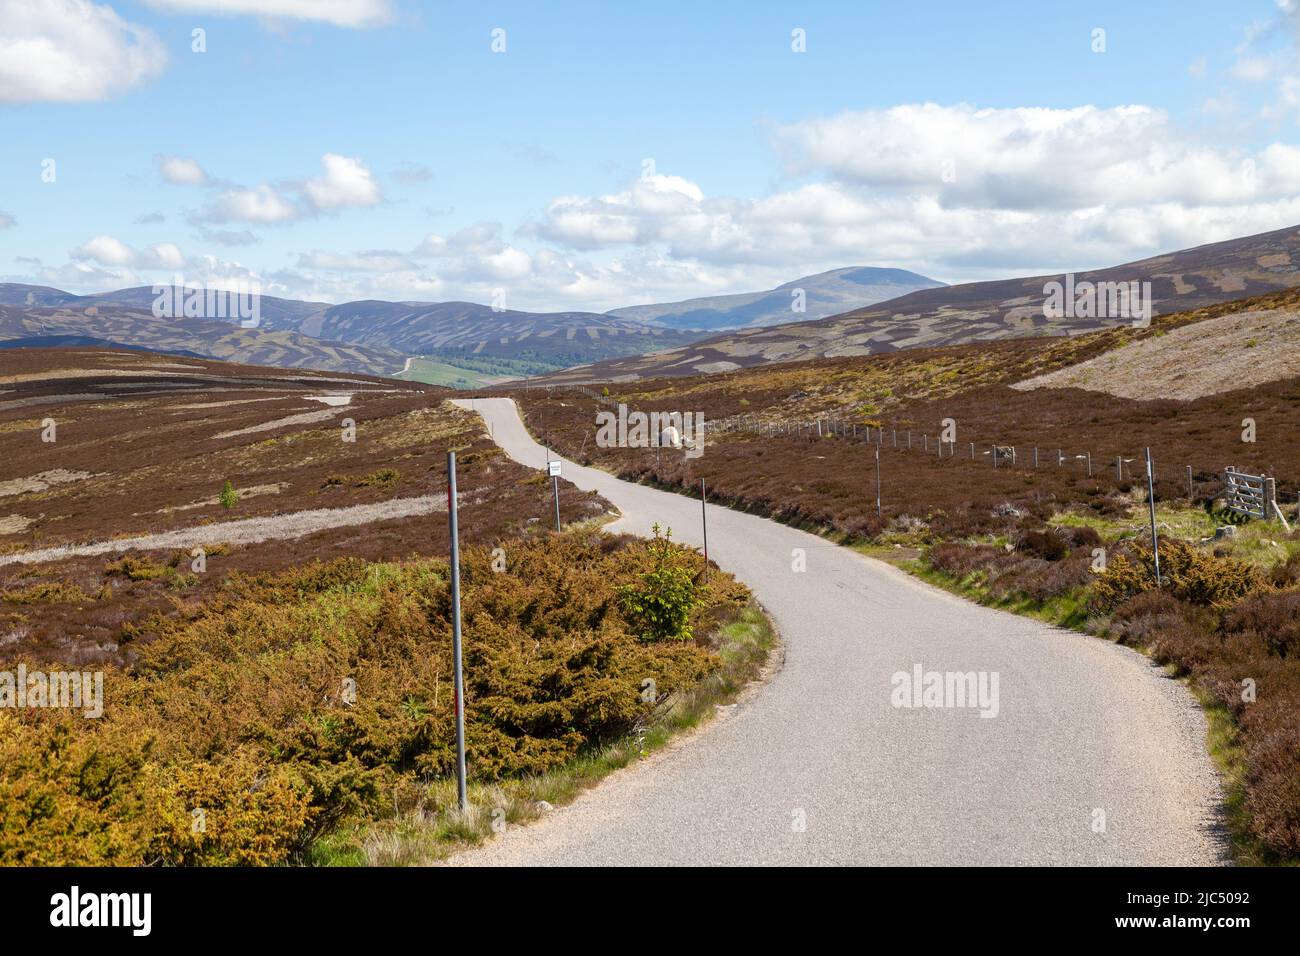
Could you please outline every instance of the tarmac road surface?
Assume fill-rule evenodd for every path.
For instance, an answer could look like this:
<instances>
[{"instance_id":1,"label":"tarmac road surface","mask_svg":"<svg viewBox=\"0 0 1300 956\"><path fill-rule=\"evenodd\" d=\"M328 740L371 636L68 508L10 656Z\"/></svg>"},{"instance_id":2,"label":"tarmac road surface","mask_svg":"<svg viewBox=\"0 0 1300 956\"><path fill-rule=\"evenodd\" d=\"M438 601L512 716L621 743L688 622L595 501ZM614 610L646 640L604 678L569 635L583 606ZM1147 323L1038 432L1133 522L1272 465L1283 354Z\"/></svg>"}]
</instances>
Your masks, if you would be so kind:
<instances>
[{"instance_id":1,"label":"tarmac road surface","mask_svg":"<svg viewBox=\"0 0 1300 956\"><path fill-rule=\"evenodd\" d=\"M709 557L751 587L780 630L785 665L732 710L665 750L612 776L571 804L451 859L457 865L946 864L1193 865L1227 863L1218 778L1205 747L1206 720L1188 691L1135 651L964 601L881 563L768 519L708 506ZM565 460L562 478L607 497L623 515L610 529L648 535L654 521L672 527L675 540L701 544L700 501L626 482ZM923 672L974 673L985 680L984 706L904 707L902 696L918 663ZM497 444L521 464L544 469L548 452L529 437L511 399L458 400L483 415ZM793 571L798 549L804 549L806 572Z\"/></svg>"}]
</instances>

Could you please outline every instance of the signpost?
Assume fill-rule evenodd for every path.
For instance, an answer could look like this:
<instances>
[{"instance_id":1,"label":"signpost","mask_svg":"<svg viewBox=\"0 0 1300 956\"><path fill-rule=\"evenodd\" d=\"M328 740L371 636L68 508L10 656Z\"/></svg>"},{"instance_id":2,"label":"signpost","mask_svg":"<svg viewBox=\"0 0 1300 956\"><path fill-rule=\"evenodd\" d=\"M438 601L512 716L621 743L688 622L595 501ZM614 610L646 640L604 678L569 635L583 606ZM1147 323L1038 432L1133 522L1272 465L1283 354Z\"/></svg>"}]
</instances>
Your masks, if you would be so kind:
<instances>
[{"instance_id":1,"label":"signpost","mask_svg":"<svg viewBox=\"0 0 1300 956\"><path fill-rule=\"evenodd\" d=\"M554 497L556 528L557 533L561 530L561 522L559 496L558 485L558 480L561 475L561 460L556 459L552 460L548 460L548 473L552 480Z\"/></svg>"},{"instance_id":2,"label":"signpost","mask_svg":"<svg viewBox=\"0 0 1300 956\"><path fill-rule=\"evenodd\" d=\"M461 613L456 471L456 457L454 452L448 452L448 502L453 633L453 661L454 703L456 734L456 765L459 809L463 812L467 807L464 712L464 688L463 683Z\"/></svg>"}]
</instances>

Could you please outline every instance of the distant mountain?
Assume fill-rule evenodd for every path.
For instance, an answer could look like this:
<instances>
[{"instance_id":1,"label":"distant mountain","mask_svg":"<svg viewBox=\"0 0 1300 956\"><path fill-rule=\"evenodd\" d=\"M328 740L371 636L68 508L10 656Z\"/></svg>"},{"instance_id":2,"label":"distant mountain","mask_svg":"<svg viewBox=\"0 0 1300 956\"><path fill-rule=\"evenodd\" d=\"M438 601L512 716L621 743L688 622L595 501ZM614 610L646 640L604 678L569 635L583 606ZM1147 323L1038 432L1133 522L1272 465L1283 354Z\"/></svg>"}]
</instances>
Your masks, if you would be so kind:
<instances>
[{"instance_id":1,"label":"distant mountain","mask_svg":"<svg viewBox=\"0 0 1300 956\"><path fill-rule=\"evenodd\" d=\"M702 337L703 333L664 329L603 314L583 312L535 313L512 310L494 311L488 306L462 302L439 303L360 301L329 307L307 317L296 329L301 333L346 342L392 348L409 355L432 355L453 363L458 359L508 359L554 368L676 347Z\"/></svg>"},{"instance_id":2,"label":"distant mountain","mask_svg":"<svg viewBox=\"0 0 1300 956\"><path fill-rule=\"evenodd\" d=\"M155 319L152 314L158 295L150 285L82 296L36 285L0 284L0 306L22 311L30 321L21 324L13 312L0 325L0 339L50 335L77 336L146 349L179 351L251 363L354 371L387 376L409 368L414 376L425 366L407 364L406 358L419 356L489 376L512 378L684 347L723 327L765 324L789 317L795 290L803 289L806 315L815 317L911 289L937 286L933 280L900 269L852 268L806 277L768 291L619 310L615 313L499 311L469 302L352 301L338 305L261 295L258 301L260 325L241 329L232 294L218 292L200 303L199 314L182 319Z\"/></svg>"},{"instance_id":3,"label":"distant mountain","mask_svg":"<svg viewBox=\"0 0 1300 956\"><path fill-rule=\"evenodd\" d=\"M40 307L63 305L76 300L78 296L54 288L16 283L0 283L0 305Z\"/></svg>"},{"instance_id":4,"label":"distant mountain","mask_svg":"<svg viewBox=\"0 0 1300 956\"><path fill-rule=\"evenodd\" d=\"M818 319L895 298L916 290L943 287L944 283L901 269L869 267L850 267L803 277L766 291L689 299L680 302L629 307L610 311L612 316L674 328L718 330L773 325L794 321ZM803 293L803 312L795 312L799 290Z\"/></svg>"},{"instance_id":5,"label":"distant mountain","mask_svg":"<svg viewBox=\"0 0 1300 956\"><path fill-rule=\"evenodd\" d=\"M720 372L762 364L1036 335L1072 334L1131 323L1128 317L1058 316L1045 314L1047 283L1066 281L1062 274L962 284L918 291L883 303L823 319L728 333L654 356L613 360L545 376L549 382L583 382ZM1200 246L1113 267L1075 274L1075 288L1080 282L1149 282L1154 314L1184 311L1300 285L1300 227L1292 226L1277 231Z\"/></svg>"},{"instance_id":6,"label":"distant mountain","mask_svg":"<svg viewBox=\"0 0 1300 956\"><path fill-rule=\"evenodd\" d=\"M580 312L537 313L514 310L493 311L492 307L464 302L429 303L364 300L335 305L260 295L260 333L284 333L378 350L352 370L386 375L373 362L374 354L398 352L406 356L432 356L446 363L466 362L475 367L501 363L513 374L526 374L676 347L703 337L708 332L664 328L600 313ZM68 317L93 309L140 316L151 314L157 295L150 285L81 296L39 286L0 283L0 304L29 308L62 308ZM187 321L206 320L238 324L234 298L220 291L202 303L201 315ZM136 326L147 334L140 346L159 349L155 326ZM259 363L250 351L238 360ZM244 336L250 349L255 336ZM100 332L74 331L99 337Z\"/></svg>"},{"instance_id":7,"label":"distant mountain","mask_svg":"<svg viewBox=\"0 0 1300 956\"><path fill-rule=\"evenodd\" d=\"M287 299L261 294L259 304L261 328L268 330L298 331L298 326L309 316L329 307L329 303ZM160 297L150 285L82 296L74 296L61 304L75 307L97 305L152 311L154 302ZM204 314L196 317L227 321L237 312L231 308L232 300L230 294L214 290L211 302L215 308L213 314Z\"/></svg>"},{"instance_id":8,"label":"distant mountain","mask_svg":"<svg viewBox=\"0 0 1300 956\"><path fill-rule=\"evenodd\" d=\"M107 305L42 307L37 308L0 305L0 344L7 342L55 345L77 343L112 344L116 346L282 367L357 372L391 377L403 370L408 357L392 349L328 342L292 332L242 328L227 322L190 318L156 318L150 310Z\"/></svg>"}]
</instances>

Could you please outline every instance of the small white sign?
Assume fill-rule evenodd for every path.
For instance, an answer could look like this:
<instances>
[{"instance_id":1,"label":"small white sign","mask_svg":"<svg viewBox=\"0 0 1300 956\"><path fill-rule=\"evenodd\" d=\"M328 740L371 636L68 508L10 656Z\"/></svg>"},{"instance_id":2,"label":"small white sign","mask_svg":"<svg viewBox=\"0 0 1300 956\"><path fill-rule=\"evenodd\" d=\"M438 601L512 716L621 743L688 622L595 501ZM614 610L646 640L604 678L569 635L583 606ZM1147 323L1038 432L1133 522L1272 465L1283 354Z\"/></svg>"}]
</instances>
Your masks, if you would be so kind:
<instances>
[{"instance_id":1,"label":"small white sign","mask_svg":"<svg viewBox=\"0 0 1300 956\"><path fill-rule=\"evenodd\" d=\"M561 476L561 461L557 459L548 461L548 476L553 477L557 477Z\"/></svg>"}]
</instances>

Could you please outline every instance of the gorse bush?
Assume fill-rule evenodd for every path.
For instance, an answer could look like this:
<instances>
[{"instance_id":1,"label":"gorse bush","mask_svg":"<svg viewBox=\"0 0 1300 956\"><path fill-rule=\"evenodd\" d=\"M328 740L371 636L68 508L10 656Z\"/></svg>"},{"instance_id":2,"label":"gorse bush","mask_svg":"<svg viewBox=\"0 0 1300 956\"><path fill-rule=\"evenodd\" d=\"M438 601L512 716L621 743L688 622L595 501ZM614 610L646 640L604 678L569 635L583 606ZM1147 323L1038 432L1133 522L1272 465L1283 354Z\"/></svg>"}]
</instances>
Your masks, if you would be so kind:
<instances>
[{"instance_id":1,"label":"gorse bush","mask_svg":"<svg viewBox=\"0 0 1300 956\"><path fill-rule=\"evenodd\" d=\"M0 864L274 864L297 858L314 838L348 820L392 812L395 799L454 772L449 576L445 562L372 563L343 559L273 574L230 577L216 597L176 618L157 620L132 671L106 671L104 716L94 721L58 710L0 711ZM687 557L677 546L581 532L510 544L508 571L496 573L489 548L466 547L462 561L467 758L471 777L485 781L555 769L584 750L618 739L649 716L656 704L642 699L643 680L653 680L661 696L689 688L719 668L718 656L698 640L645 641L624 615L623 586L638 587ZM689 604L672 598L674 636L706 632L744 606L748 592L720 572L709 589L694 588ZM202 810L203 828L195 829L195 810Z\"/></svg>"},{"instance_id":2,"label":"gorse bush","mask_svg":"<svg viewBox=\"0 0 1300 956\"><path fill-rule=\"evenodd\" d=\"M1226 608L1251 592L1266 586L1264 575L1256 568L1241 561L1217 557L1183 541L1171 539L1160 542L1159 552L1163 587L1170 595L1194 605L1219 608ZM1109 611L1136 594L1156 588L1154 554L1149 544L1139 542L1130 544L1127 555L1122 552L1113 556L1093 589L1092 605L1096 610Z\"/></svg>"}]
</instances>

